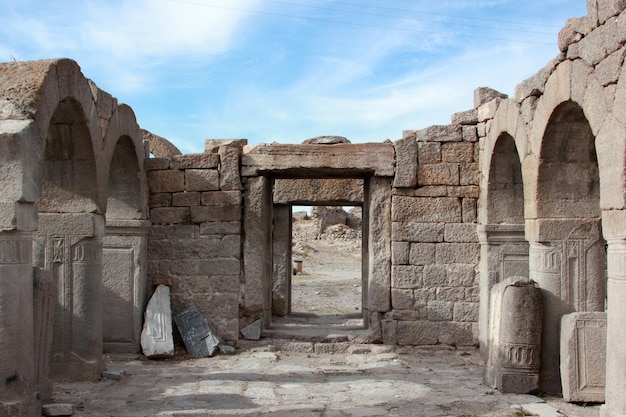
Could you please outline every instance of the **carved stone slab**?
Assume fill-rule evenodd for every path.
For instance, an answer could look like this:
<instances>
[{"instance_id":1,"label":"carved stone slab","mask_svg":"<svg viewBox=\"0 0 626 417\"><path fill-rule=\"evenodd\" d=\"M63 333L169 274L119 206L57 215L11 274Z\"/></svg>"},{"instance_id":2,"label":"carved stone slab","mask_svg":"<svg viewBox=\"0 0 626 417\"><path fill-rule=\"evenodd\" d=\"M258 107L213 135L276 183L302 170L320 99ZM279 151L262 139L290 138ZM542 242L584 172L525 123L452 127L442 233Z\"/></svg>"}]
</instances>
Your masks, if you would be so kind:
<instances>
[{"instance_id":1,"label":"carved stone slab","mask_svg":"<svg viewBox=\"0 0 626 417\"><path fill-rule=\"evenodd\" d=\"M605 402L606 351L607 319L606 312L578 312L569 314L563 316L561 322L561 337L560 341L561 355L561 377L564 399L569 402Z\"/></svg>"},{"instance_id":2,"label":"carved stone slab","mask_svg":"<svg viewBox=\"0 0 626 417\"><path fill-rule=\"evenodd\" d=\"M144 355L149 358L157 358L172 357L174 354L174 346L172 330L172 323L170 297L170 288L165 285L159 285L150 300L147 306L143 330L141 334L141 344Z\"/></svg>"},{"instance_id":3,"label":"carved stone slab","mask_svg":"<svg viewBox=\"0 0 626 417\"><path fill-rule=\"evenodd\" d=\"M207 356L212 357L216 352L220 343L219 339L210 328L207 320L196 307L190 307L175 317L175 321L182 337L188 354L192 356Z\"/></svg>"}]
</instances>

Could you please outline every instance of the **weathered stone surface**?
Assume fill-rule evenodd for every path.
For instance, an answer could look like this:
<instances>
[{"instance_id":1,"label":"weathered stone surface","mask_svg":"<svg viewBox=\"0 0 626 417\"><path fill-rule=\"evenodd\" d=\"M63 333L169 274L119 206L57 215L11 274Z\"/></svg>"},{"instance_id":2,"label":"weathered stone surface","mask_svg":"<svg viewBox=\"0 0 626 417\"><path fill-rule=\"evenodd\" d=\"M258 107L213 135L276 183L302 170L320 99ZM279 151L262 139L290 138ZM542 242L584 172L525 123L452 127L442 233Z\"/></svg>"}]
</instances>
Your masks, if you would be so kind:
<instances>
[{"instance_id":1,"label":"weathered stone surface","mask_svg":"<svg viewBox=\"0 0 626 417\"><path fill-rule=\"evenodd\" d=\"M392 244L392 265L407 265L409 262L409 258L410 242L395 242L395 240ZM392 272L392 277L394 275Z\"/></svg>"},{"instance_id":2,"label":"weathered stone surface","mask_svg":"<svg viewBox=\"0 0 626 417\"><path fill-rule=\"evenodd\" d=\"M248 144L248 139L205 139L205 153L219 153L219 149L223 147L227 147L234 148L242 150L244 146Z\"/></svg>"},{"instance_id":3,"label":"weathered stone surface","mask_svg":"<svg viewBox=\"0 0 626 417\"><path fill-rule=\"evenodd\" d=\"M474 154L474 145L471 143L461 142L463 143L454 142L456 143L444 143L441 148L442 160L443 163L469 163L474 162L473 156Z\"/></svg>"},{"instance_id":4,"label":"weathered stone surface","mask_svg":"<svg viewBox=\"0 0 626 417\"><path fill-rule=\"evenodd\" d=\"M561 320L561 378L563 390L563 397L565 401L574 402L605 402L606 356L606 312L581 312L564 315Z\"/></svg>"},{"instance_id":5,"label":"weathered stone surface","mask_svg":"<svg viewBox=\"0 0 626 417\"><path fill-rule=\"evenodd\" d=\"M340 170L345 174L350 173L372 173L378 176L394 176L394 149L392 144L386 143L372 143L370 144L339 144L330 146L324 145L270 145L264 144L244 147L242 158L242 176L252 176L267 172L276 173L287 172L295 176L301 171L307 172L314 168L319 175L325 174L329 175Z\"/></svg>"},{"instance_id":6,"label":"weathered stone surface","mask_svg":"<svg viewBox=\"0 0 626 417\"><path fill-rule=\"evenodd\" d=\"M320 136L308 139L302 142L305 144L331 145L340 144L348 144L352 143L346 138L341 136L334 136Z\"/></svg>"},{"instance_id":7,"label":"weathered stone surface","mask_svg":"<svg viewBox=\"0 0 626 417\"><path fill-rule=\"evenodd\" d=\"M48 401L52 396L52 384L49 378L50 351L51 351L54 311L57 287L52 275L49 271L38 268L33 268L33 304L34 308L33 317L34 330L35 364L34 368L38 394L42 401Z\"/></svg>"},{"instance_id":8,"label":"weathered stone surface","mask_svg":"<svg viewBox=\"0 0 626 417\"><path fill-rule=\"evenodd\" d=\"M240 176L240 162L243 144L241 144L241 147L237 146L221 146L218 151L220 158L220 169L219 186L221 191L238 191L243 189Z\"/></svg>"},{"instance_id":9,"label":"weathered stone surface","mask_svg":"<svg viewBox=\"0 0 626 417\"><path fill-rule=\"evenodd\" d=\"M187 169L184 171L185 191L204 191L219 190L219 174L217 170L209 169Z\"/></svg>"},{"instance_id":10,"label":"weathered stone surface","mask_svg":"<svg viewBox=\"0 0 626 417\"><path fill-rule=\"evenodd\" d=\"M533 392L539 389L539 379L542 319L543 308L541 291L533 281L526 278L516 277L511 277L493 286L491 294L490 345L485 377L486 384L505 393L526 393Z\"/></svg>"},{"instance_id":11,"label":"weathered stone surface","mask_svg":"<svg viewBox=\"0 0 626 417\"><path fill-rule=\"evenodd\" d=\"M220 343L219 339L211 329L206 318L200 313L196 307L191 307L175 316L175 321L183 340L188 354L192 356L205 356L212 357L216 352Z\"/></svg>"},{"instance_id":12,"label":"weathered stone surface","mask_svg":"<svg viewBox=\"0 0 626 417\"><path fill-rule=\"evenodd\" d=\"M392 213L392 220L395 222L412 222L433 223L456 222L460 223L462 219L461 214L461 202L456 198L416 198L400 196L393 196Z\"/></svg>"},{"instance_id":13,"label":"weathered stone surface","mask_svg":"<svg viewBox=\"0 0 626 417\"><path fill-rule=\"evenodd\" d=\"M52 403L50 404L46 404L42 406L42 411L43 415L48 417L59 416L72 416L74 412L74 405L67 403Z\"/></svg>"},{"instance_id":14,"label":"weathered stone surface","mask_svg":"<svg viewBox=\"0 0 626 417\"><path fill-rule=\"evenodd\" d=\"M441 147L441 143L437 142L418 142L418 162L420 165L425 164L436 164L442 162Z\"/></svg>"},{"instance_id":15,"label":"weathered stone surface","mask_svg":"<svg viewBox=\"0 0 626 417\"><path fill-rule=\"evenodd\" d=\"M459 165L455 163L442 163L438 164L421 164L418 166L417 177L417 181L420 186L439 185L459 185Z\"/></svg>"},{"instance_id":16,"label":"weathered stone surface","mask_svg":"<svg viewBox=\"0 0 626 417\"><path fill-rule=\"evenodd\" d=\"M183 192L181 193L174 193L171 195L172 199L171 204L173 207L180 206L199 206L200 204L202 194L199 192Z\"/></svg>"},{"instance_id":17,"label":"weathered stone surface","mask_svg":"<svg viewBox=\"0 0 626 417\"><path fill-rule=\"evenodd\" d=\"M392 224L392 234L394 239L401 241L411 241L413 240L426 243L431 242L443 242L444 240L445 223L433 223L412 221L406 222L398 222L394 221Z\"/></svg>"},{"instance_id":18,"label":"weathered stone surface","mask_svg":"<svg viewBox=\"0 0 626 417\"><path fill-rule=\"evenodd\" d=\"M157 171L148 171L148 183L151 193L174 192L181 192L185 190L185 178L184 171L178 170L161 170Z\"/></svg>"},{"instance_id":19,"label":"weathered stone surface","mask_svg":"<svg viewBox=\"0 0 626 417\"><path fill-rule=\"evenodd\" d=\"M262 324L262 320L255 320L254 322L245 327L241 330L241 334L248 340L258 340L261 338Z\"/></svg>"},{"instance_id":20,"label":"weathered stone surface","mask_svg":"<svg viewBox=\"0 0 626 417\"><path fill-rule=\"evenodd\" d=\"M174 343L172 329L172 320L170 296L170 287L163 285L159 285L149 301L144 315L145 319L141 336L141 343L143 354L149 358L162 358L173 357L174 353Z\"/></svg>"},{"instance_id":21,"label":"weathered stone surface","mask_svg":"<svg viewBox=\"0 0 626 417\"><path fill-rule=\"evenodd\" d=\"M433 345L437 343L438 339L438 327L437 323L425 321L399 321L397 324L397 339L399 345Z\"/></svg>"},{"instance_id":22,"label":"weathered stone surface","mask_svg":"<svg viewBox=\"0 0 626 417\"><path fill-rule=\"evenodd\" d=\"M421 288L423 285L423 266L405 265L392 266L392 280L391 284L392 288L405 289L412 289Z\"/></svg>"},{"instance_id":23,"label":"weathered stone surface","mask_svg":"<svg viewBox=\"0 0 626 417\"><path fill-rule=\"evenodd\" d=\"M396 169L393 186L397 188L400 187L413 187L417 185L417 178L416 174L417 168L418 154L417 143L414 137L411 136L394 142L394 145L396 157Z\"/></svg>"},{"instance_id":24,"label":"weathered stone surface","mask_svg":"<svg viewBox=\"0 0 626 417\"><path fill-rule=\"evenodd\" d=\"M143 140L148 141L151 153L157 158L165 158L170 157L176 155L181 155L181 151L174 145L166 139L160 136L154 134L144 129L141 130Z\"/></svg>"},{"instance_id":25,"label":"weathered stone surface","mask_svg":"<svg viewBox=\"0 0 626 417\"><path fill-rule=\"evenodd\" d=\"M199 153L195 154L189 154L170 157L170 169L182 170L193 169L217 169L220 162L220 155L213 153Z\"/></svg>"},{"instance_id":26,"label":"weathered stone surface","mask_svg":"<svg viewBox=\"0 0 626 417\"><path fill-rule=\"evenodd\" d=\"M508 98L508 95L498 92L498 91L488 87L479 87L474 90L474 99L473 104L475 109L476 109L483 105L496 99L504 99Z\"/></svg>"},{"instance_id":27,"label":"weathered stone surface","mask_svg":"<svg viewBox=\"0 0 626 417\"><path fill-rule=\"evenodd\" d=\"M451 117L451 123L459 125L473 125L477 123L477 114L474 108L466 111L454 113Z\"/></svg>"},{"instance_id":28,"label":"weathered stone surface","mask_svg":"<svg viewBox=\"0 0 626 417\"><path fill-rule=\"evenodd\" d=\"M418 141L423 142L451 142L462 141L462 129L460 125L436 125L417 131L417 137Z\"/></svg>"},{"instance_id":29,"label":"weathered stone surface","mask_svg":"<svg viewBox=\"0 0 626 417\"><path fill-rule=\"evenodd\" d=\"M592 30L592 24L587 17L578 18L572 17L567 20L563 29L559 32L558 39L558 43L559 49L563 52L567 51L568 47L572 44L578 42Z\"/></svg>"},{"instance_id":30,"label":"weathered stone surface","mask_svg":"<svg viewBox=\"0 0 626 417\"><path fill-rule=\"evenodd\" d=\"M297 204L301 205L314 203L319 204L323 204L340 205L344 204L353 205L359 205L363 203L364 183L362 179L278 179L274 181L273 194L273 202L276 204Z\"/></svg>"}]
</instances>

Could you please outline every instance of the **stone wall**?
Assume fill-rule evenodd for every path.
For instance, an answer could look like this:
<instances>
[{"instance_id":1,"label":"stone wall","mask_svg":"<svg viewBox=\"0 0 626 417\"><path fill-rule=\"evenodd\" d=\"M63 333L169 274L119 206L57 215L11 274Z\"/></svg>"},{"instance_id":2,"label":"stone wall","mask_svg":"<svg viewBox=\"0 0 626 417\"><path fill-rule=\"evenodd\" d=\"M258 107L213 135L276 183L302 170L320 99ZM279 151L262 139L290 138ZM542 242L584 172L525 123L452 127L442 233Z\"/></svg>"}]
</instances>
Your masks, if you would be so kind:
<instances>
[{"instance_id":1,"label":"stone wall","mask_svg":"<svg viewBox=\"0 0 626 417\"><path fill-rule=\"evenodd\" d=\"M484 124L479 124L479 116L484 119L485 110L482 103L475 109L454 115L450 125L434 126L418 131L406 131L402 140L396 142L396 172L405 174L395 177L392 201L392 231L391 310L383 316L384 342L412 345L432 345L437 344L466 346L477 343L479 296L477 273L479 247L476 232L477 213L476 204L479 194L480 175L478 166L479 148L479 133L484 134Z\"/></svg>"},{"instance_id":2,"label":"stone wall","mask_svg":"<svg viewBox=\"0 0 626 417\"><path fill-rule=\"evenodd\" d=\"M149 206L152 225L149 237L148 265L150 278L153 285L165 283L171 287L172 297L172 308L174 316L193 304L204 314L219 336L228 341L236 341L239 337L239 295L241 272L242 196L238 162L240 146L231 144L219 148L219 152L148 159L147 165L150 194Z\"/></svg>"}]
</instances>

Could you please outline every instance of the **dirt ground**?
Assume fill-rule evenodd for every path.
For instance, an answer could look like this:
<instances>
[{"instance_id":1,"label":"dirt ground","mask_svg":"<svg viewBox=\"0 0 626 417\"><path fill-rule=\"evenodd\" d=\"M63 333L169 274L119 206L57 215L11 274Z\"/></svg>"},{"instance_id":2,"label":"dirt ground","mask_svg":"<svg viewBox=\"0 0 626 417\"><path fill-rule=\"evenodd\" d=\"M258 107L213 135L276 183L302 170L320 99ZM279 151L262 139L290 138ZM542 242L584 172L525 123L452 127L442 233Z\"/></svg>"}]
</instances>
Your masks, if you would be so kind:
<instances>
[{"instance_id":1,"label":"dirt ground","mask_svg":"<svg viewBox=\"0 0 626 417\"><path fill-rule=\"evenodd\" d=\"M336 227L328 233L323 234L319 238L315 238L315 233L311 231L316 225L311 221L294 222L294 242L293 259L302 261L302 273L298 273L292 277L292 312L322 315L345 314L360 313L362 305L361 298L361 261L361 238L354 231L346 227Z\"/></svg>"}]
</instances>

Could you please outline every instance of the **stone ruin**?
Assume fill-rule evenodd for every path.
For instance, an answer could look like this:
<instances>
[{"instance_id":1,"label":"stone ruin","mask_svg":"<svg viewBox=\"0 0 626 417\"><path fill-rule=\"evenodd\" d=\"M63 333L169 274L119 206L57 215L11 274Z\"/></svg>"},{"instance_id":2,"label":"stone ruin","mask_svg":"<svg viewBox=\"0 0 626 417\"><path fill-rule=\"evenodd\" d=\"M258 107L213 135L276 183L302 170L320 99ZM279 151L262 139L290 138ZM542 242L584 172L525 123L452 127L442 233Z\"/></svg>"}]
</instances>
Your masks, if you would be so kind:
<instances>
[{"instance_id":1,"label":"stone ruin","mask_svg":"<svg viewBox=\"0 0 626 417\"><path fill-rule=\"evenodd\" d=\"M131 108L123 104L85 78L76 62L65 59L0 64L0 181L3 190L0 207L0 416L32 416L50 396L50 380L95 380L103 370L103 352L138 352L147 298L159 284L170 288L173 316L195 306L225 345L234 346L245 337L240 331L258 322L258 329L271 329L274 313L272 283L278 273L290 280L290 218L293 205L353 205L363 208L363 319L374 340L393 345L479 346L486 359L493 339L491 288L511 277L527 277L541 292L542 307L540 349L536 390L557 393L572 389L564 397L585 400L585 393L604 400L602 417L626 417L626 327L622 324L626 305L626 66L626 3L616 0L587 0L588 16L570 19L557 37L561 53L533 76L519 84L511 98L485 87L475 90L473 109L452 114L451 124L407 131L395 142L359 144L335 141L297 145L271 144L248 145L246 140L207 140L205 153L184 155L165 139L140 129ZM562 327L561 318L572 313L605 313L606 319L581 319ZM507 367L495 357L486 374ZM606 345L606 359L591 350ZM531 343L520 337L519 353Z\"/></svg>"}]
</instances>

